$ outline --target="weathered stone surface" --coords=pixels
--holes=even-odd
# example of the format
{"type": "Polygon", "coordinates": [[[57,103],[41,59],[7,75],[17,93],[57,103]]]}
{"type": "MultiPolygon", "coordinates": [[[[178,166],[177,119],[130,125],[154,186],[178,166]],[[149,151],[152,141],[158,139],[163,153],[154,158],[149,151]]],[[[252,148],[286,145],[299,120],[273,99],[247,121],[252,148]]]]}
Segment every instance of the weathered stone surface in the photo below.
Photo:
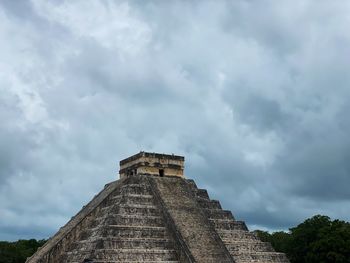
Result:
{"type": "Polygon", "coordinates": [[[145,152],[141,151],[141,152],[125,159],[120,161],[120,169],[119,173],[121,178],[140,174],[144,174],[160,176],[176,176],[183,177],[184,165],[184,157],[182,156],[154,153],[145,152]]]}
{"type": "Polygon", "coordinates": [[[274,252],[270,244],[262,242],[253,233],[249,232],[244,222],[236,220],[230,211],[223,210],[219,202],[210,199],[206,190],[198,189],[194,182],[180,177],[161,177],[146,175],[133,175],[109,184],[86,206],[51,238],[46,244],[27,260],[27,263],[81,263],[88,260],[101,263],[124,262],[155,262],[182,263],[193,262],[204,263],[229,262],[244,263],[248,262],[273,263],[289,263],[284,254],[274,252]]]}
{"type": "Polygon", "coordinates": [[[196,197],[198,203],[206,213],[211,225],[213,226],[230,253],[235,263],[257,262],[262,263],[288,263],[289,261],[283,253],[276,253],[270,244],[265,242],[260,241],[258,237],[253,233],[249,232],[244,222],[235,220],[233,216],[227,211],[222,210],[219,201],[210,200],[207,195],[203,194],[205,190],[201,189],[198,189],[193,180],[187,180],[187,181],[196,197]]]}
{"type": "Polygon", "coordinates": [[[198,204],[194,195],[190,187],[184,179],[176,177],[167,177],[163,178],[159,177],[148,177],[154,191],[157,191],[159,199],[162,201],[161,209],[168,211],[168,212],[174,223],[180,236],[188,248],[195,262],[223,262],[232,262],[232,258],[227,249],[213,227],[211,225],[206,215],[198,204]]]}

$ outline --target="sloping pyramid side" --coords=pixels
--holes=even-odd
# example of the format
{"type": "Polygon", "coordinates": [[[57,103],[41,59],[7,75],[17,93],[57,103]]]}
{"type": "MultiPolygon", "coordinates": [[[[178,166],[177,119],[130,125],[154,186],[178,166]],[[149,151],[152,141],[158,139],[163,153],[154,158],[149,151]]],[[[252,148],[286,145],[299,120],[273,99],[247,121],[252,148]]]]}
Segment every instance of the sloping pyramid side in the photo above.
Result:
{"type": "MultiPolygon", "coordinates": [[[[88,262],[92,260],[97,263],[118,262],[158,262],[175,263],[180,262],[178,254],[175,248],[175,244],[166,227],[160,209],[155,203],[150,188],[144,178],[133,177],[115,182],[109,185],[97,196],[76,216],[27,261],[27,263],[60,263],[64,262],[75,263],[88,262]]],[[[188,262],[184,258],[182,262],[188,262]]]]}
{"type": "Polygon", "coordinates": [[[223,210],[219,201],[210,199],[206,190],[204,189],[198,189],[194,181],[192,180],[187,180],[188,183],[200,207],[201,207],[223,242],[233,258],[234,262],[239,263],[289,263],[289,261],[284,253],[275,252],[271,244],[267,242],[263,242],[257,237],[255,233],[249,231],[246,225],[243,221],[237,221],[232,214],[231,211],[223,210]]]}
{"type": "Polygon", "coordinates": [[[27,263],[72,263],[93,262],[97,263],[130,262],[196,262],[200,263],[229,262],[243,263],[247,262],[274,263],[288,263],[284,254],[274,252],[270,244],[261,242],[254,234],[250,233],[243,222],[235,220],[229,211],[222,210],[219,201],[210,200],[206,191],[197,188],[193,181],[180,178],[144,176],[140,175],[119,180],[110,184],[73,218],[67,224],[27,261],[27,263]]]}

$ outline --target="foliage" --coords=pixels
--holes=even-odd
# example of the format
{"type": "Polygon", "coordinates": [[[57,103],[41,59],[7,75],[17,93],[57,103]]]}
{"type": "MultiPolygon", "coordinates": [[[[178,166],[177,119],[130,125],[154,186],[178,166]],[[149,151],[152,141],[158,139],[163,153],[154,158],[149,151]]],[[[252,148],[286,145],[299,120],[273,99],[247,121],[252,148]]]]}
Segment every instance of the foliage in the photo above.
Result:
{"type": "Polygon", "coordinates": [[[289,233],[283,232],[276,232],[271,234],[264,231],[256,231],[259,237],[264,241],[270,242],[275,249],[277,251],[286,253],[291,262],[292,263],[350,263],[350,223],[338,220],[333,221],[327,216],[316,215],[300,224],[297,227],[291,228],[289,233]]]}
{"type": "Polygon", "coordinates": [[[285,252],[288,250],[291,240],[291,235],[288,233],[282,231],[278,232],[275,232],[271,234],[265,231],[257,230],[258,231],[254,231],[258,234],[259,237],[262,241],[271,243],[275,250],[281,252],[285,252]]]}
{"type": "Polygon", "coordinates": [[[28,240],[19,240],[15,242],[12,242],[0,241],[0,263],[23,263],[25,262],[27,257],[29,257],[41,246],[47,241],[45,240],[39,240],[32,239],[28,240]]]}

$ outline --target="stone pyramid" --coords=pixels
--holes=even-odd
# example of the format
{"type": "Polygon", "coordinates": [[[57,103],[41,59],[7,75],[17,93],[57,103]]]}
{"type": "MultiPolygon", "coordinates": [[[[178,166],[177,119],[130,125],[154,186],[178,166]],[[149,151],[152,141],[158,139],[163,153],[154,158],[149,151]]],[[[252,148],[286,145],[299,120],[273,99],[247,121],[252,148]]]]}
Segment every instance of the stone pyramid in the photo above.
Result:
{"type": "Polygon", "coordinates": [[[124,262],[149,262],[178,263],[182,262],[215,263],[235,262],[240,263],[254,262],[267,263],[285,263],[289,262],[284,254],[275,252],[269,243],[261,242],[256,235],[248,230],[244,222],[235,220],[231,212],[223,209],[218,201],[210,199],[206,190],[198,188],[193,180],[185,179],[183,175],[184,163],[184,158],[180,156],[141,152],[120,162],[120,179],[106,185],[104,189],[97,195],[75,216],[52,237],[31,257],[27,259],[26,263],[77,263],[90,262],[101,263],[124,262]]]}

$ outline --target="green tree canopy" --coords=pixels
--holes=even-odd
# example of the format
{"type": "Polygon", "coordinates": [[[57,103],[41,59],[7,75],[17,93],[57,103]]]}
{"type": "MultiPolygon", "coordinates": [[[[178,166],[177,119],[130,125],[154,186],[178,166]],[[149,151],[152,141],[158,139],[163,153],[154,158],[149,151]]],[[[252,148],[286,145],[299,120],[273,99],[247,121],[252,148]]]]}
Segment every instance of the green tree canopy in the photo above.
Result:
{"type": "Polygon", "coordinates": [[[24,263],[27,257],[29,257],[41,246],[47,241],[45,240],[39,240],[31,239],[29,240],[19,240],[15,242],[11,242],[3,241],[0,242],[0,262],[3,263],[24,263]]]}
{"type": "Polygon", "coordinates": [[[291,262],[292,263],[350,263],[350,225],[348,222],[337,220],[332,221],[329,217],[325,216],[317,215],[292,228],[291,228],[289,233],[283,232],[276,232],[272,234],[262,231],[256,231],[259,237],[264,241],[270,242],[275,249],[277,251],[286,253],[291,262]]]}

